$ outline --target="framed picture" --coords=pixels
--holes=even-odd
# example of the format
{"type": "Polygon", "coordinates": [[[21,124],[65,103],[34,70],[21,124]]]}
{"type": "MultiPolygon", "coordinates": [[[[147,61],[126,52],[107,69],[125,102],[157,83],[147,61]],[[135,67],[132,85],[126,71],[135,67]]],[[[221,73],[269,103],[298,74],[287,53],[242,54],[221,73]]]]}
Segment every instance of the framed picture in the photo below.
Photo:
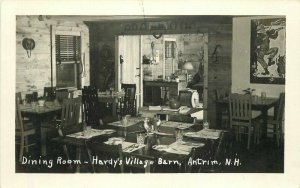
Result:
{"type": "Polygon", "coordinates": [[[275,19],[259,19],[251,20],[251,54],[250,63],[251,61],[250,70],[250,83],[267,84],[285,84],[285,80],[286,50],[286,18],[277,18],[275,19]]]}

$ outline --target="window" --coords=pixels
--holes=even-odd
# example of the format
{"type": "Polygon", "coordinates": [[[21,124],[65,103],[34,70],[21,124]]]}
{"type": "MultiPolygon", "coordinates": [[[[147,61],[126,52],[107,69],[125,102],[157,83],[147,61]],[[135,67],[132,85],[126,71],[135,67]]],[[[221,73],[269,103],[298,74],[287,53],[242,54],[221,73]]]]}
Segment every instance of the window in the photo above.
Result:
{"type": "Polygon", "coordinates": [[[175,54],[176,42],[174,41],[165,41],[165,58],[175,58],[175,54]]]}
{"type": "Polygon", "coordinates": [[[68,35],[55,35],[55,42],[56,52],[55,50],[56,58],[56,87],[59,88],[64,88],[71,87],[80,88],[80,77],[81,71],[79,70],[81,66],[80,67],[81,61],[81,40],[80,36],[68,35]]]}

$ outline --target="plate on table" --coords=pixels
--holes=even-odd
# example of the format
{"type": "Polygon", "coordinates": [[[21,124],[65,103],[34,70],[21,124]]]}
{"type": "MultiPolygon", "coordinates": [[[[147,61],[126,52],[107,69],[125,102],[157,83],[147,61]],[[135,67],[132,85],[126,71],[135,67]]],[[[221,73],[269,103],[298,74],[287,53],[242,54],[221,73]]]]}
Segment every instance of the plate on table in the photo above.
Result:
{"type": "Polygon", "coordinates": [[[125,141],[125,138],[121,137],[111,137],[113,138],[109,138],[108,141],[113,142],[120,141],[121,142],[125,141]]]}
{"type": "Polygon", "coordinates": [[[164,150],[168,148],[168,146],[166,145],[156,145],[152,146],[153,149],[160,150],[164,150]]]}
{"type": "Polygon", "coordinates": [[[114,144],[120,144],[125,141],[125,138],[119,137],[113,137],[108,139],[108,143],[113,145],[114,144]]]}
{"type": "Polygon", "coordinates": [[[180,124],[180,126],[179,124],[177,128],[180,129],[185,129],[190,128],[186,125],[184,125],[180,124]]]}
{"type": "Polygon", "coordinates": [[[113,129],[103,129],[105,130],[101,130],[106,134],[111,134],[117,131],[113,129]]]}
{"type": "Polygon", "coordinates": [[[188,132],[183,134],[185,135],[183,136],[193,136],[197,133],[193,132],[188,132]]]}
{"type": "Polygon", "coordinates": [[[192,147],[202,147],[206,144],[199,142],[200,143],[187,142],[182,142],[179,144],[192,147]]]}
{"type": "Polygon", "coordinates": [[[213,129],[205,129],[206,132],[221,132],[219,130],[213,129]]]}

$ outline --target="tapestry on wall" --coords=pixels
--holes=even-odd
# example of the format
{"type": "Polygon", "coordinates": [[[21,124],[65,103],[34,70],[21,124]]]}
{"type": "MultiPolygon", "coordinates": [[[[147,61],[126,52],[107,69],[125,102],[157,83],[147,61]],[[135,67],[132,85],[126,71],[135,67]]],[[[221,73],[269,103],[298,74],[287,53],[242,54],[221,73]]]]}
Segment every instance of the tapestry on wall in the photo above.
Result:
{"type": "Polygon", "coordinates": [[[285,69],[286,61],[285,63],[286,55],[286,18],[277,18],[275,19],[259,19],[251,20],[251,52],[250,79],[250,83],[269,84],[285,84],[285,69]]]}

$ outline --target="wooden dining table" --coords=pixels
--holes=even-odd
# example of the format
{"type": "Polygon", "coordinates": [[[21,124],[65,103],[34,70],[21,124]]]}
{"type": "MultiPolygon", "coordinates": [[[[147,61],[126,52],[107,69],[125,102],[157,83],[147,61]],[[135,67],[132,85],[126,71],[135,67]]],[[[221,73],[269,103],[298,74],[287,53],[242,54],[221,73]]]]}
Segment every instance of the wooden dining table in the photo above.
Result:
{"type": "MultiPolygon", "coordinates": [[[[268,110],[274,107],[275,109],[277,104],[279,100],[278,98],[274,98],[268,97],[266,99],[262,99],[261,97],[256,96],[252,96],[252,106],[251,106],[253,111],[257,111],[261,112],[261,114],[263,121],[263,135],[266,136],[267,132],[268,114],[268,110]]],[[[225,107],[229,112],[229,99],[227,98],[223,98],[216,101],[216,113],[217,123],[217,127],[221,127],[222,121],[222,111],[225,107]]],[[[276,110],[277,109],[273,110],[276,111],[276,110]]]]}
{"type": "Polygon", "coordinates": [[[56,116],[59,116],[61,112],[62,108],[62,106],[58,103],[50,102],[46,102],[44,106],[39,106],[37,103],[36,105],[28,104],[24,105],[20,105],[20,109],[23,117],[27,117],[31,120],[33,124],[36,129],[36,140],[37,144],[40,149],[40,154],[43,156],[47,155],[46,154],[46,139],[41,132],[41,126],[43,122],[48,121],[56,116]]]}
{"type": "MultiPolygon", "coordinates": [[[[109,128],[117,131],[109,134],[104,134],[90,138],[77,138],[68,136],[60,137],[53,139],[55,141],[64,144],[76,146],[78,148],[84,147],[88,152],[89,158],[89,162],[84,162],[89,164],[94,167],[92,161],[92,153],[88,149],[86,143],[90,141],[103,143],[108,141],[108,139],[113,137],[120,138],[120,137],[126,139],[123,141],[130,143],[137,143],[137,134],[141,133],[145,133],[146,135],[143,147],[137,149],[131,152],[127,152],[123,149],[123,156],[135,159],[141,161],[149,161],[145,167],[145,172],[153,172],[155,165],[158,159],[162,160],[171,161],[179,161],[182,165],[178,168],[179,172],[185,172],[184,170],[187,166],[185,165],[190,155],[183,154],[169,153],[165,151],[160,151],[153,148],[154,145],[168,145],[176,143],[175,133],[177,129],[182,123],[178,122],[171,123],[172,126],[165,126],[161,125],[159,132],[154,133],[146,134],[143,128],[143,121],[139,121],[129,126],[121,126],[117,124],[114,126],[109,124],[109,128]]],[[[207,153],[208,149],[216,145],[218,139],[202,139],[188,138],[184,136],[183,138],[183,142],[203,143],[204,146],[199,149],[205,154],[207,153]]],[[[201,127],[197,125],[192,125],[183,130],[183,132],[193,132],[201,130],[201,127]]]]}
{"type": "Polygon", "coordinates": [[[160,109],[162,110],[149,110],[149,107],[140,107],[139,109],[139,113],[142,114],[147,114],[160,115],[164,115],[166,116],[166,120],[168,121],[170,116],[181,116],[192,117],[196,117],[193,115],[203,111],[203,108],[189,108],[189,110],[185,112],[181,113],[180,111],[175,111],[171,109],[169,110],[163,110],[168,108],[169,107],[165,106],[160,109]]]}

